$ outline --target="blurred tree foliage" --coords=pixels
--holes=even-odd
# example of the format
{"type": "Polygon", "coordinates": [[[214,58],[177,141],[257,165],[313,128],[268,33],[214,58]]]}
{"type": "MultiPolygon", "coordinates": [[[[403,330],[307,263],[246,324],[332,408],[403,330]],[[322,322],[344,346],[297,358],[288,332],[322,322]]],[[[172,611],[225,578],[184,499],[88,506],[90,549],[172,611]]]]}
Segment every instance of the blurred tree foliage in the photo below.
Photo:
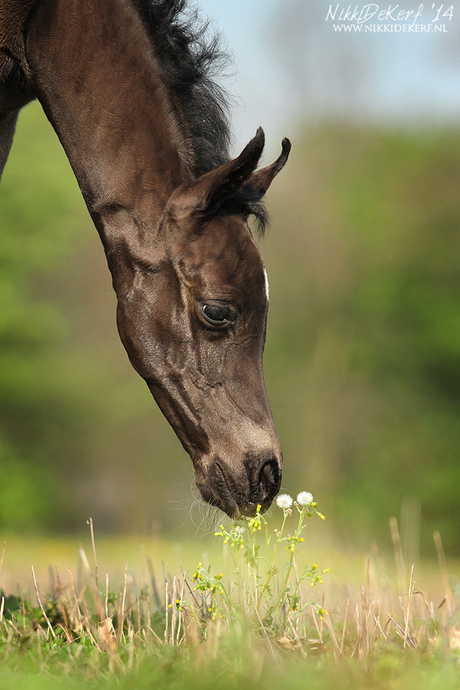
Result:
{"type": "Polygon", "coordinates": [[[75,184],[61,170],[66,164],[55,137],[50,137],[48,128],[35,105],[26,109],[22,115],[17,144],[7,165],[1,191],[0,257],[0,456],[2,481],[0,505],[0,524],[13,528],[46,522],[56,510],[65,512],[65,501],[59,501],[58,481],[54,470],[59,461],[52,453],[52,427],[63,425],[62,382],[56,381],[52,365],[59,347],[68,332],[67,324],[56,304],[40,295],[43,281],[58,275],[60,265],[69,258],[78,220],[74,214],[75,184]]]}
{"type": "Polygon", "coordinates": [[[306,133],[296,147],[289,171],[278,187],[276,228],[268,241],[273,295],[267,361],[274,394],[273,407],[280,423],[288,464],[291,457],[296,480],[324,497],[344,533],[367,534],[388,533],[388,515],[399,515],[401,503],[410,495],[421,501],[424,544],[433,528],[441,529],[444,540],[457,549],[458,507],[460,500],[460,281],[460,132],[456,130],[384,131],[374,128],[335,124],[306,133]]]}
{"type": "MultiPolygon", "coordinates": [[[[422,129],[409,132],[337,123],[306,131],[295,141],[291,161],[270,192],[272,231],[261,244],[270,277],[271,303],[265,361],[267,386],[285,455],[284,489],[313,491],[332,525],[351,538],[387,535],[389,515],[399,515],[401,503],[410,495],[421,501],[423,534],[439,529],[449,550],[458,552],[457,528],[460,497],[460,250],[460,130],[422,129]]],[[[116,333],[113,295],[103,252],[61,148],[36,103],[24,110],[0,191],[0,465],[1,471],[0,528],[82,529],[89,514],[100,529],[150,529],[154,520],[166,527],[190,522],[192,467],[140,378],[130,368],[116,333]]]]}

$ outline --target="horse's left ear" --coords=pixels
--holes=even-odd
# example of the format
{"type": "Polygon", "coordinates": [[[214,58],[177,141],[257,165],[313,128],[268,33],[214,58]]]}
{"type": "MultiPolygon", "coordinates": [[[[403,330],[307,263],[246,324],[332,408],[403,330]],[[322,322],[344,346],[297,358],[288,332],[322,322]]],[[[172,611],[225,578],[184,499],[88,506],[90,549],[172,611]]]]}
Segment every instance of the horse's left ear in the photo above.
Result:
{"type": "Polygon", "coordinates": [[[255,136],[246,146],[238,157],[200,176],[197,180],[181,186],[175,190],[170,201],[171,206],[176,212],[188,213],[199,212],[205,215],[213,215],[223,203],[241,189],[250,179],[260,158],[264,145],[265,136],[263,130],[259,128],[255,136]]]}

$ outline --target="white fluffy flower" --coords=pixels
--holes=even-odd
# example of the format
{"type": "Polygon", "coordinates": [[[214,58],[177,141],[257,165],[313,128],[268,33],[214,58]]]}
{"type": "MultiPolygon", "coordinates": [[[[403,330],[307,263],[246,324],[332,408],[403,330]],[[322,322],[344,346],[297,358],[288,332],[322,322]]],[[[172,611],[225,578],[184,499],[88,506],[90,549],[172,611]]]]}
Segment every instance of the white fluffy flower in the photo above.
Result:
{"type": "Polygon", "coordinates": [[[290,495],[286,494],[280,494],[276,499],[276,503],[278,507],[284,509],[284,510],[288,509],[292,506],[293,500],[290,495]]]}
{"type": "Polygon", "coordinates": [[[305,506],[310,505],[314,502],[313,497],[313,496],[310,492],[302,491],[297,496],[297,504],[301,506],[305,506]]]}

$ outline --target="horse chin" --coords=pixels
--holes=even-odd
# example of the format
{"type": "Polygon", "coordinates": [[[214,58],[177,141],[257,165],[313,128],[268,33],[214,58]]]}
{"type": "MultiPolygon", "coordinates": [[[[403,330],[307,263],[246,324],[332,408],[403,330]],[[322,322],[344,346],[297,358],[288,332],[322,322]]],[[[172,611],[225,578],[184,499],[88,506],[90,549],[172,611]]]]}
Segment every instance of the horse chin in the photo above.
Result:
{"type": "Polygon", "coordinates": [[[258,511],[262,514],[266,512],[271,507],[272,499],[270,499],[263,504],[257,504],[249,501],[238,504],[234,498],[229,492],[227,493],[218,495],[216,491],[211,488],[201,486],[197,484],[199,490],[204,501],[210,505],[218,508],[233,520],[243,517],[254,517],[258,511]]]}
{"type": "Polygon", "coordinates": [[[218,508],[228,516],[233,519],[237,519],[242,514],[239,506],[232,494],[226,482],[219,481],[217,484],[215,482],[209,481],[209,477],[201,478],[197,476],[196,483],[202,497],[205,502],[214,507],[218,508]]]}

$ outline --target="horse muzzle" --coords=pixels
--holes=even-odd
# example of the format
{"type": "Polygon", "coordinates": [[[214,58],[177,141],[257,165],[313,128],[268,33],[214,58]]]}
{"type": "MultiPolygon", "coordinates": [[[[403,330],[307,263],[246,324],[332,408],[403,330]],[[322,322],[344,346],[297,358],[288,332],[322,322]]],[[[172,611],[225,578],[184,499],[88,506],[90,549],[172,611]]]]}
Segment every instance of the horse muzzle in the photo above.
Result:
{"type": "Polygon", "coordinates": [[[237,518],[242,515],[247,516],[254,516],[257,510],[257,506],[261,506],[261,513],[266,512],[280,489],[282,473],[282,455],[278,452],[269,451],[260,453],[246,453],[240,463],[226,460],[216,455],[209,459],[202,459],[195,466],[197,486],[204,500],[211,505],[216,506],[232,518],[237,518]]]}

